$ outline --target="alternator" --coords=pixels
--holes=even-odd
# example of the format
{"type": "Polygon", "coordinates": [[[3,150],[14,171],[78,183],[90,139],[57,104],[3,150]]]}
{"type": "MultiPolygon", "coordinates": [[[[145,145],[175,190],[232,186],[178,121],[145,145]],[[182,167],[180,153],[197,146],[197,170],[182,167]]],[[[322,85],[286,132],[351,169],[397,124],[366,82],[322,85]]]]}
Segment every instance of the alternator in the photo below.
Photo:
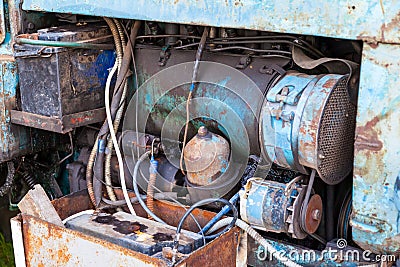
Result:
{"type": "Polygon", "coordinates": [[[240,212],[242,219],[250,224],[255,228],[269,232],[286,233],[293,238],[299,239],[303,239],[309,234],[313,234],[317,229],[320,223],[322,216],[322,201],[318,194],[314,194],[311,198],[308,205],[304,203],[305,194],[307,190],[307,186],[292,182],[287,184],[270,181],[259,178],[250,178],[247,183],[244,191],[241,191],[240,200],[240,212]],[[302,220],[302,208],[305,215],[302,220]]]}
{"type": "Polygon", "coordinates": [[[353,164],[353,149],[355,126],[356,108],[350,101],[347,85],[347,75],[328,74],[324,75],[310,75],[294,72],[287,72],[269,91],[261,113],[260,136],[264,156],[282,167],[300,172],[304,174],[309,174],[309,168],[315,169],[322,180],[329,184],[336,184],[342,181],[351,171],[353,164]]]}

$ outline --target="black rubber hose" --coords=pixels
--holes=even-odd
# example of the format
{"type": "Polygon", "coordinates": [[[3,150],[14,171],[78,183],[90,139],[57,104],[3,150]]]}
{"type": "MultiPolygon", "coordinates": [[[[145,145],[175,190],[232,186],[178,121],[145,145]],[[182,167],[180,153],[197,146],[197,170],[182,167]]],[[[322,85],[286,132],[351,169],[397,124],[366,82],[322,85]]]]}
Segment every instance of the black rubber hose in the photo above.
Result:
{"type": "Polygon", "coordinates": [[[192,205],[185,213],[180,220],[177,227],[176,234],[174,242],[174,249],[177,250],[179,245],[179,238],[181,230],[182,230],[183,224],[187,217],[192,213],[195,208],[211,203],[216,202],[220,202],[230,207],[233,212],[233,218],[229,225],[225,227],[222,231],[216,234],[213,235],[203,236],[207,239],[212,239],[217,237],[228,231],[235,225],[236,221],[238,218],[238,212],[236,208],[232,203],[225,199],[219,198],[221,199],[208,198],[210,199],[204,199],[192,205]]]}
{"type": "Polygon", "coordinates": [[[335,227],[334,211],[335,209],[334,205],[335,199],[335,186],[333,185],[326,185],[326,202],[327,202],[325,215],[326,225],[326,239],[328,242],[334,239],[335,227]]]}
{"type": "Polygon", "coordinates": [[[96,207],[98,206],[101,200],[102,196],[102,190],[103,184],[102,182],[104,178],[104,151],[98,151],[94,165],[93,170],[93,177],[94,175],[93,184],[93,188],[96,207]]]}
{"type": "Polygon", "coordinates": [[[7,164],[8,172],[5,183],[1,186],[0,191],[0,197],[2,197],[8,193],[12,186],[14,181],[15,173],[14,163],[12,161],[8,161],[7,164]]]}

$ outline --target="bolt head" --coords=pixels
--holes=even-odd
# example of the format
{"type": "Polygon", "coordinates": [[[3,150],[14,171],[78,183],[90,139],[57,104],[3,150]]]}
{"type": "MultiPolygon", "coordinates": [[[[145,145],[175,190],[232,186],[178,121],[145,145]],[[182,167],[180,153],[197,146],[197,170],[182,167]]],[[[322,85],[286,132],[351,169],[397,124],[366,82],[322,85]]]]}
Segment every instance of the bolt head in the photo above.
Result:
{"type": "Polygon", "coordinates": [[[321,219],[321,214],[320,210],[317,209],[313,211],[312,214],[312,218],[313,220],[317,220],[317,221],[321,219]]]}
{"type": "Polygon", "coordinates": [[[205,126],[201,126],[198,130],[198,135],[201,137],[203,137],[207,135],[208,134],[208,130],[205,126]]]}

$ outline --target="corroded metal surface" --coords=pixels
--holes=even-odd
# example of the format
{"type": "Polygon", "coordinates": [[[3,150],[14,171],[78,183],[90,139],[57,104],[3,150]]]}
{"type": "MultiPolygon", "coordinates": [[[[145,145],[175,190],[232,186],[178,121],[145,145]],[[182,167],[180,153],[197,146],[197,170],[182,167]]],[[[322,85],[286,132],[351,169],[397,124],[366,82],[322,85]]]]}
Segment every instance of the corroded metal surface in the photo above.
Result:
{"type": "Polygon", "coordinates": [[[121,0],[104,0],[93,2],[82,0],[73,1],[65,0],[57,1],[35,0],[26,0],[23,5],[24,9],[28,10],[93,15],[170,22],[177,23],[207,25],[219,27],[241,28],[279,32],[315,35],[339,38],[399,43],[400,39],[399,31],[400,27],[400,3],[396,1],[383,0],[379,1],[370,1],[356,0],[351,2],[342,0],[332,1],[327,0],[321,1],[307,1],[297,0],[281,1],[277,0],[271,1],[253,0],[219,1],[209,0],[192,2],[185,0],[178,1],[174,0],[137,1],[133,7],[131,1],[121,0]]]}
{"type": "Polygon", "coordinates": [[[399,88],[400,80],[399,76],[400,70],[400,46],[381,44],[374,46],[364,44],[360,82],[355,147],[353,194],[353,204],[352,227],[353,238],[363,249],[372,249],[377,252],[393,253],[400,251],[400,166],[399,162],[400,152],[400,142],[398,142],[400,130],[400,92],[399,88]]]}
{"type": "Polygon", "coordinates": [[[86,125],[104,121],[105,117],[105,108],[100,108],[98,109],[90,110],[63,116],[62,118],[46,116],[15,110],[11,110],[11,121],[12,123],[40,129],[63,134],[72,131],[74,128],[79,127],[86,125]]]}
{"type": "MultiPolygon", "coordinates": [[[[168,266],[163,260],[145,255],[79,232],[60,227],[28,215],[22,215],[22,229],[27,266],[103,266],[106,261],[108,266],[168,266]]],[[[235,266],[239,230],[235,228],[191,254],[179,262],[177,266],[235,266]]],[[[62,219],[81,211],[89,209],[90,201],[86,191],[80,191],[52,202],[62,219]]],[[[155,201],[155,210],[158,215],[169,224],[176,225],[185,211],[183,207],[165,202],[155,201]]],[[[203,227],[216,213],[197,209],[192,214],[203,227]]],[[[198,227],[189,216],[184,225],[185,229],[196,232],[198,227]]],[[[134,205],[136,211],[138,215],[144,216],[144,212],[134,205]]],[[[117,195],[122,195],[118,190],[117,195]]]]}
{"type": "Polygon", "coordinates": [[[352,167],[353,144],[356,110],[354,105],[350,101],[347,86],[347,75],[329,74],[317,76],[293,72],[289,72],[274,85],[268,92],[261,116],[261,129],[260,138],[268,157],[281,167],[299,171],[306,175],[308,171],[307,167],[316,170],[323,181],[329,184],[336,184],[343,180],[350,172],[352,167]]]}
{"type": "Polygon", "coordinates": [[[31,216],[23,215],[23,232],[25,252],[27,266],[102,266],[106,261],[108,266],[166,266],[164,262],[158,259],[154,259],[146,255],[142,254],[123,248],[119,246],[69,229],[65,229],[31,216]]]}
{"type": "Polygon", "coordinates": [[[228,166],[229,152],[230,154],[229,143],[224,138],[219,135],[207,131],[207,130],[203,125],[199,130],[198,134],[187,143],[184,150],[184,156],[187,173],[187,179],[190,183],[198,186],[202,186],[210,184],[216,180],[223,172],[225,172],[228,166]],[[204,134],[200,132],[205,129],[206,133],[204,134]]]}

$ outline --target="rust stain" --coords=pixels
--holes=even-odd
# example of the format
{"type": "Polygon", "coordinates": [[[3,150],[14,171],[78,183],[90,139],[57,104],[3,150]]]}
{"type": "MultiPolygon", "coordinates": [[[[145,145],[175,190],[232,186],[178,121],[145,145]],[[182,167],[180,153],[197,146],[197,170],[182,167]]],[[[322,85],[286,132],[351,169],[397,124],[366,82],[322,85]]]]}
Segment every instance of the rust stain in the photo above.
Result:
{"type": "MultiPolygon", "coordinates": [[[[159,259],[133,251],[94,237],[88,236],[79,232],[57,226],[52,224],[28,215],[22,215],[24,244],[26,253],[27,266],[63,266],[73,264],[83,264],[80,260],[85,259],[85,255],[72,255],[69,246],[79,240],[86,241],[101,246],[101,250],[93,246],[93,255],[99,254],[104,249],[115,252],[115,260],[123,266],[129,266],[128,259],[135,259],[153,266],[166,266],[165,262],[159,259]],[[53,247],[48,246],[53,243],[53,247]],[[55,248],[54,244],[59,244],[55,248]]],[[[235,266],[238,241],[239,228],[234,228],[215,240],[198,250],[186,256],[189,256],[177,265],[179,266],[235,266]]],[[[90,208],[90,202],[86,191],[81,191],[60,199],[54,200],[53,203],[58,213],[64,217],[71,213],[90,208]],[[69,203],[71,204],[71,210],[66,211],[69,203]]],[[[155,200],[155,207],[156,213],[169,224],[176,225],[185,212],[183,207],[165,202],[155,200]]],[[[197,209],[192,213],[203,227],[216,213],[197,209]]],[[[188,217],[183,228],[196,232],[198,231],[197,226],[191,217],[188,217]]],[[[142,215],[139,206],[135,206],[138,215],[142,215]]],[[[117,195],[122,198],[122,193],[118,189],[117,195]]]]}
{"type": "Polygon", "coordinates": [[[86,117],[79,117],[75,118],[71,118],[70,120],[71,124],[77,124],[82,123],[88,120],[90,120],[90,118],[86,117]]]}
{"type": "Polygon", "coordinates": [[[367,122],[364,126],[357,127],[356,132],[355,151],[367,150],[368,151],[379,151],[383,148],[383,144],[381,140],[379,140],[379,136],[377,130],[373,128],[377,125],[376,124],[381,120],[377,117],[376,117],[371,120],[367,122]]]}
{"type": "Polygon", "coordinates": [[[399,28],[400,22],[400,11],[389,23],[385,23],[381,26],[381,30],[382,40],[385,40],[385,32],[390,32],[388,31],[397,30],[395,29],[399,28]]]}
{"type": "Polygon", "coordinates": [[[330,89],[334,87],[337,83],[337,79],[331,79],[333,78],[329,79],[321,86],[324,88],[330,89]]]}

